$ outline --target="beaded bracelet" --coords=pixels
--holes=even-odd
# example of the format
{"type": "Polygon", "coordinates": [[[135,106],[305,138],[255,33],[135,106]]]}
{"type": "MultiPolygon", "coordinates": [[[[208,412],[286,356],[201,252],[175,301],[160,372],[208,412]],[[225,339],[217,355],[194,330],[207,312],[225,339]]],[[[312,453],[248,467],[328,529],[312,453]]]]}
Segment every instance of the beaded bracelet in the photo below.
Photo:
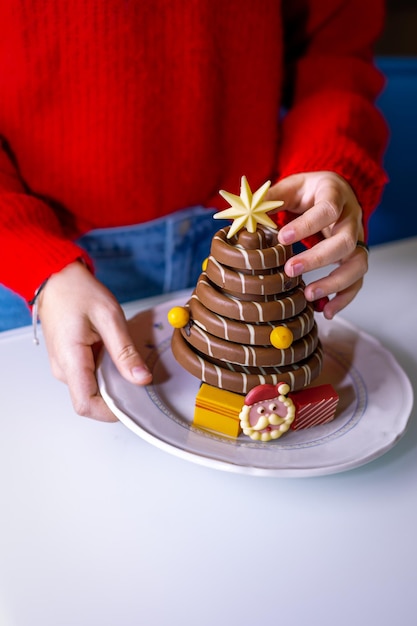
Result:
{"type": "Polygon", "coordinates": [[[33,337],[33,341],[35,345],[39,345],[39,341],[37,332],[38,316],[38,299],[41,292],[47,283],[49,279],[48,277],[46,280],[44,280],[35,292],[33,299],[27,303],[32,307],[32,319],[33,337]]]}

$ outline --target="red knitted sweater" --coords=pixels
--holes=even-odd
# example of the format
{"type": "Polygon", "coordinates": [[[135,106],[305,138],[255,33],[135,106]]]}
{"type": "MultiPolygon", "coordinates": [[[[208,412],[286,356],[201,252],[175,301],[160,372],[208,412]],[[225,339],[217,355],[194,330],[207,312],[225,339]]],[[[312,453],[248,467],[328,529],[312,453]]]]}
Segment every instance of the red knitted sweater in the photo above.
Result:
{"type": "Polygon", "coordinates": [[[0,281],[28,299],[45,278],[82,254],[72,240],[89,229],[143,222],[191,205],[223,206],[217,191],[222,188],[237,192],[241,175],[245,174],[253,187],[301,171],[334,170],[352,184],[367,218],[377,203],[386,178],[380,165],[386,141],[385,125],[373,104],[384,83],[372,64],[371,46],[383,23],[382,0],[261,0],[151,0],[74,0],[70,2],[18,0],[0,3],[0,249],[0,281]],[[281,124],[278,113],[284,106],[290,110],[281,124]]]}

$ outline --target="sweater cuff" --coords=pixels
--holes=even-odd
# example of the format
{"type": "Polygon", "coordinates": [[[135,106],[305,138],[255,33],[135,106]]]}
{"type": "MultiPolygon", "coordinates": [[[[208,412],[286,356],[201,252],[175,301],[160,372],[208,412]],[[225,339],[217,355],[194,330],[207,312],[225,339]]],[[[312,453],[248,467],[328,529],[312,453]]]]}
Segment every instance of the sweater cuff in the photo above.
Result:
{"type": "Polygon", "coordinates": [[[0,195],[0,210],[4,218],[0,231],[0,245],[2,252],[0,256],[0,280],[4,285],[23,297],[28,302],[32,300],[41,284],[53,274],[58,272],[71,263],[80,259],[84,261],[89,269],[93,272],[93,263],[85,251],[64,235],[61,225],[49,208],[36,198],[22,194],[12,194],[0,195]]]}
{"type": "Polygon", "coordinates": [[[288,158],[279,170],[280,174],[279,179],[287,177],[294,174],[321,171],[330,171],[339,175],[347,181],[352,188],[362,209],[365,234],[367,234],[368,222],[373,211],[380,201],[385,186],[388,181],[388,177],[380,165],[373,160],[367,153],[352,141],[346,138],[336,146],[328,146],[326,150],[321,149],[319,155],[312,150],[303,150],[302,159],[297,155],[288,158]]]}
{"type": "Polygon", "coordinates": [[[388,132],[386,122],[374,104],[359,94],[344,92],[337,90],[328,90],[324,93],[315,94],[295,106],[284,118],[282,124],[282,140],[279,153],[278,170],[279,179],[297,173],[319,171],[332,171],[344,178],[351,186],[363,211],[363,220],[366,231],[369,217],[379,202],[385,185],[388,180],[382,166],[383,155],[387,144],[388,132]]]}

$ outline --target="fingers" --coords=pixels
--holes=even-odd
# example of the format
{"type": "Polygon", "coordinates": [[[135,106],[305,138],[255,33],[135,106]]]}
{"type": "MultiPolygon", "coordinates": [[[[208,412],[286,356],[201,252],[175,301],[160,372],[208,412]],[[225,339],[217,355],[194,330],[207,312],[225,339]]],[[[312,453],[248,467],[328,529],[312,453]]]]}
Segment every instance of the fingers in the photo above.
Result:
{"type": "MultiPolygon", "coordinates": [[[[279,240],[282,244],[287,245],[306,239],[317,233],[323,233],[333,225],[337,224],[341,217],[345,209],[347,200],[344,187],[337,183],[331,178],[325,186],[319,181],[313,195],[310,191],[305,193],[304,201],[301,206],[294,207],[290,210],[294,211],[301,209],[302,213],[288,224],[281,229],[279,235],[279,240]]],[[[360,206],[357,211],[360,216],[360,206]]]]}
{"type": "Polygon", "coordinates": [[[292,277],[336,263],[340,263],[342,259],[346,258],[354,252],[356,245],[356,237],[353,225],[347,225],[345,229],[341,230],[330,237],[320,241],[310,249],[302,252],[290,258],[286,263],[284,269],[287,275],[292,277]]]}
{"type": "Polygon", "coordinates": [[[152,376],[138,352],[130,335],[122,309],[110,292],[94,278],[84,266],[75,262],[51,277],[42,295],[40,306],[40,316],[53,374],[68,386],[74,409],[78,414],[102,421],[117,421],[101,397],[96,378],[96,360],[98,346],[104,344],[121,375],[133,384],[146,384],[151,382],[152,376]]]}
{"type": "Polygon", "coordinates": [[[118,420],[105,403],[100,394],[95,373],[95,361],[93,353],[90,347],[81,345],[74,348],[67,368],[65,374],[65,382],[67,383],[72,403],[75,411],[79,415],[101,421],[108,422],[117,422],[118,420]]]}
{"type": "Polygon", "coordinates": [[[366,251],[361,248],[355,248],[354,252],[342,261],[338,267],[332,271],[329,275],[306,286],[305,291],[306,300],[314,301],[333,294],[337,294],[324,306],[323,313],[327,319],[331,319],[351,302],[360,290],[363,284],[363,278],[368,269],[368,256],[366,251]]]}
{"type": "Polygon", "coordinates": [[[347,306],[356,296],[360,290],[363,284],[363,279],[352,285],[348,288],[336,294],[334,298],[330,299],[323,309],[323,314],[326,319],[333,319],[333,317],[347,306]]]}
{"type": "Polygon", "coordinates": [[[279,240],[282,244],[287,245],[306,239],[317,233],[322,232],[331,225],[335,223],[339,219],[343,209],[343,206],[331,200],[324,200],[318,202],[307,211],[292,221],[281,229],[279,235],[279,240]]]}
{"type": "MultiPolygon", "coordinates": [[[[104,309],[96,312],[92,316],[96,332],[100,336],[113,361],[121,375],[132,383],[141,385],[151,383],[152,375],[144,363],[133,342],[128,330],[127,324],[122,311],[119,306],[108,303],[104,309]]],[[[67,360],[65,371],[65,382],[67,383],[74,408],[79,415],[102,421],[111,422],[118,421],[101,397],[96,378],[96,362],[95,355],[97,343],[90,345],[78,345],[72,347],[71,358],[67,360]]]]}
{"type": "Polygon", "coordinates": [[[332,293],[336,295],[326,303],[323,310],[325,317],[331,318],[353,300],[363,284],[363,278],[368,268],[368,261],[366,252],[355,247],[358,239],[363,239],[362,210],[352,189],[343,178],[332,172],[313,172],[290,176],[271,187],[268,199],[284,199],[283,208],[296,217],[279,229],[279,242],[285,245],[290,245],[302,240],[310,248],[288,259],[284,269],[286,274],[291,277],[336,264],[339,266],[327,276],[306,287],[305,292],[306,298],[311,301],[329,298],[332,293]]]}
{"type": "MultiPolygon", "coordinates": [[[[290,176],[276,183],[269,191],[268,199],[281,199],[285,201],[282,209],[297,217],[280,228],[279,237],[280,244],[289,245],[307,239],[319,233],[325,237],[336,234],[341,225],[350,228],[350,236],[356,243],[357,237],[357,231],[361,225],[362,212],[355,195],[348,183],[341,177],[333,172],[309,172],[290,176]]],[[[344,251],[340,249],[339,260],[343,255],[344,251]]]]}

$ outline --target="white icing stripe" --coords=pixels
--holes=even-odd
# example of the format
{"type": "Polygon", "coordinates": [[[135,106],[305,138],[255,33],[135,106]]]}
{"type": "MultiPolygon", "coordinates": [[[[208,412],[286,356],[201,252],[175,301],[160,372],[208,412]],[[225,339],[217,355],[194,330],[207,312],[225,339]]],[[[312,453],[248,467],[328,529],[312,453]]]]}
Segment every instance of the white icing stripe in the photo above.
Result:
{"type": "Polygon", "coordinates": [[[245,294],[246,292],[246,286],[245,275],[239,272],[237,272],[238,277],[239,276],[241,284],[241,290],[242,294],[245,294]]]}
{"type": "Polygon", "coordinates": [[[254,301],[253,303],[257,309],[258,311],[259,321],[262,322],[264,321],[263,317],[263,313],[261,305],[258,302],[254,301]]]}
{"type": "Polygon", "coordinates": [[[224,330],[224,336],[226,340],[229,340],[228,329],[228,327],[227,322],[225,318],[219,315],[216,315],[217,318],[222,322],[224,330]]]}
{"type": "Polygon", "coordinates": [[[240,248],[240,251],[245,261],[245,268],[247,269],[251,269],[251,265],[249,259],[248,253],[247,252],[244,248],[240,248]]]}
{"type": "Polygon", "coordinates": [[[300,323],[301,329],[301,336],[304,336],[306,332],[306,317],[307,316],[303,315],[298,318],[300,323]]]}
{"type": "Polygon", "coordinates": [[[205,380],[205,361],[198,355],[196,355],[197,358],[200,364],[201,372],[200,377],[204,382],[205,380]]]}
{"type": "Polygon", "coordinates": [[[194,327],[194,331],[201,337],[202,337],[206,345],[207,354],[211,357],[214,357],[212,350],[211,344],[208,337],[207,336],[199,326],[195,324],[194,327]]]}
{"type": "Polygon", "coordinates": [[[311,369],[305,365],[303,365],[301,369],[304,371],[304,386],[307,386],[311,381],[311,369]]]}
{"type": "Polygon", "coordinates": [[[258,277],[260,282],[262,283],[261,286],[261,295],[265,296],[265,285],[263,281],[264,281],[264,277],[263,275],[259,275],[258,277]]]}
{"type": "Polygon", "coordinates": [[[244,355],[244,365],[250,366],[252,364],[248,361],[250,361],[250,354],[249,349],[247,346],[243,345],[240,347],[242,347],[244,355]]]}
{"type": "Polygon", "coordinates": [[[252,326],[248,324],[246,324],[246,327],[248,331],[249,335],[249,340],[250,344],[254,344],[255,342],[255,328],[252,326]]]}
{"type": "Polygon", "coordinates": [[[223,284],[225,281],[225,271],[223,266],[212,256],[210,256],[210,261],[217,267],[220,272],[221,277],[223,284]]]}
{"type": "Polygon", "coordinates": [[[256,251],[259,255],[261,262],[261,267],[262,269],[266,269],[265,261],[265,257],[263,249],[259,249],[261,248],[257,249],[256,250],[256,251]]]}
{"type": "Polygon", "coordinates": [[[195,326],[199,327],[204,331],[207,333],[208,331],[206,326],[199,320],[193,319],[193,322],[195,326]]]}
{"type": "Polygon", "coordinates": [[[243,317],[243,305],[241,301],[235,300],[237,302],[239,311],[239,314],[242,320],[243,317]]]}
{"type": "Polygon", "coordinates": [[[214,368],[217,374],[218,383],[218,387],[222,387],[223,382],[222,379],[222,373],[221,368],[216,365],[214,365],[214,368]]]}
{"type": "Polygon", "coordinates": [[[252,365],[255,366],[256,366],[256,360],[257,362],[256,355],[256,350],[252,346],[248,346],[247,349],[248,349],[251,356],[252,365]]]}
{"type": "Polygon", "coordinates": [[[246,394],[248,391],[248,378],[246,374],[243,373],[241,374],[242,378],[242,386],[243,394],[246,394]]]}

